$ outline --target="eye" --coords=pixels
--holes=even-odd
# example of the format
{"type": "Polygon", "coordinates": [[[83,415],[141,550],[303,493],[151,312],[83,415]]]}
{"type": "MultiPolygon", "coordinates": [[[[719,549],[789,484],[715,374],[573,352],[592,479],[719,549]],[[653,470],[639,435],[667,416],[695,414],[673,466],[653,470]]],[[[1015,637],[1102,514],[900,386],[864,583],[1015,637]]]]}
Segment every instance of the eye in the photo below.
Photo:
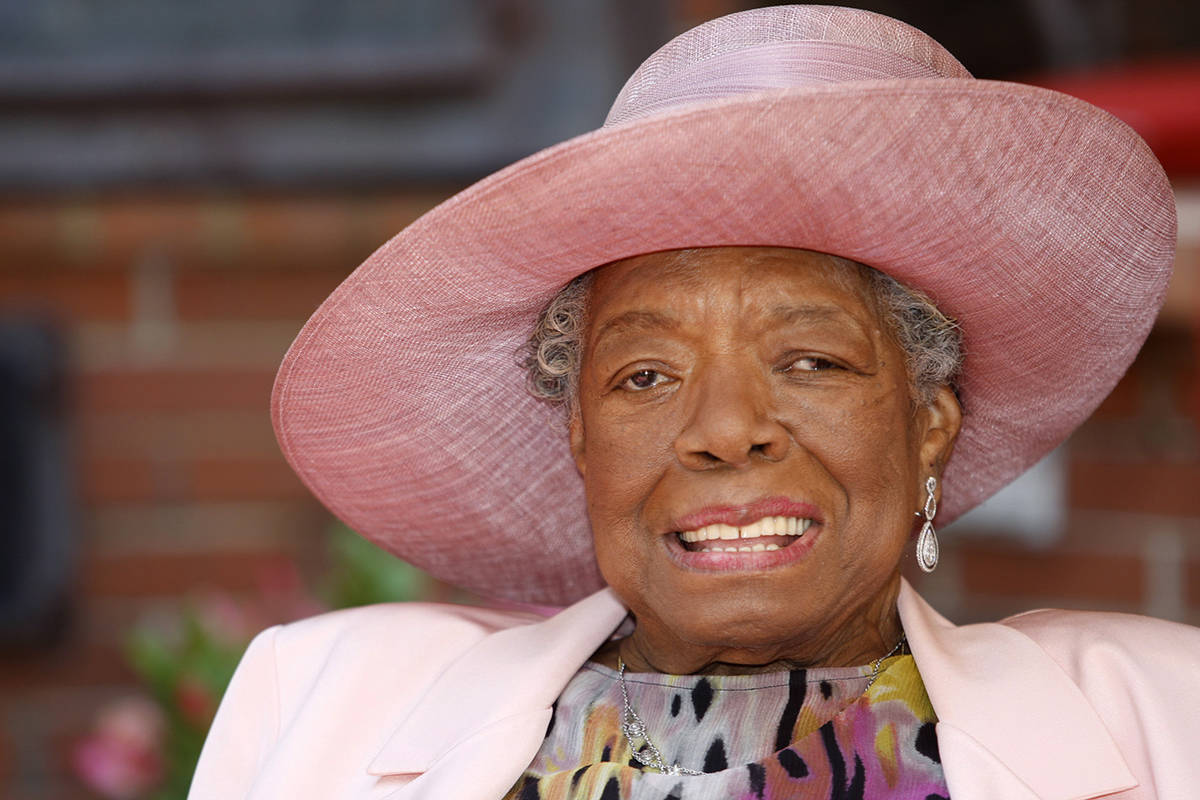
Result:
{"type": "Polygon", "coordinates": [[[798,358],[790,362],[783,370],[785,372],[816,372],[833,369],[841,369],[840,365],[828,359],[818,356],[806,355],[798,358]]]}
{"type": "Polygon", "coordinates": [[[657,371],[648,369],[644,369],[636,372],[630,375],[619,384],[619,388],[629,391],[635,392],[648,390],[668,381],[668,377],[657,371]]]}

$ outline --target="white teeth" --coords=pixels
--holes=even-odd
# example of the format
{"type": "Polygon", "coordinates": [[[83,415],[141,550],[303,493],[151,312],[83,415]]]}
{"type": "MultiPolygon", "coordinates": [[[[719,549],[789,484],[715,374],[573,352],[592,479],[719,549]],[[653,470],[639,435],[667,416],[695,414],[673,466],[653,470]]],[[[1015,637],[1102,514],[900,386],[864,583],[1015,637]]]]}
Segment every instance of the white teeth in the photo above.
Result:
{"type": "MultiPolygon", "coordinates": [[[[755,539],[760,537],[781,535],[796,536],[802,535],[811,526],[811,519],[777,516],[775,517],[766,517],[741,528],[721,523],[717,523],[694,530],[680,532],[683,541],[691,543],[715,540],[755,539]]],[[[714,552],[723,548],[708,548],[714,552]]]]}

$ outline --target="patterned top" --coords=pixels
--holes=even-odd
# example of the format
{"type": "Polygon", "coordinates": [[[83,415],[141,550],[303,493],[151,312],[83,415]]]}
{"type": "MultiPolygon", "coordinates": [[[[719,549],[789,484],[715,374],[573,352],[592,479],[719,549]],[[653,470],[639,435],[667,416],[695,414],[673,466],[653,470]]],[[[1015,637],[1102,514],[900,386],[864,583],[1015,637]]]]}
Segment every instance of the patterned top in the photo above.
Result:
{"type": "Polygon", "coordinates": [[[622,701],[617,672],[590,661],[573,677],[559,697],[544,742],[531,764],[504,800],[847,800],[870,798],[897,800],[934,800],[948,798],[934,731],[936,718],[912,656],[902,655],[885,660],[876,682],[868,688],[871,666],[727,676],[682,676],[626,673],[630,703],[647,725],[648,734],[667,762],[706,773],[698,776],[672,776],[642,767],[633,757],[620,727],[622,701]]]}

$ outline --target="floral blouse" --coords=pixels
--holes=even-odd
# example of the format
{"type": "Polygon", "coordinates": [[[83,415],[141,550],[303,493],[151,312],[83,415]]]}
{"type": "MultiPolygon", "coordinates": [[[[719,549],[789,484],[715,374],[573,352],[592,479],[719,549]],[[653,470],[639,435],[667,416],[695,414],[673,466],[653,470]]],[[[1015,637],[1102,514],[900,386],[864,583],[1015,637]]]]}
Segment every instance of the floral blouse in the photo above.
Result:
{"type": "Polygon", "coordinates": [[[845,800],[886,798],[890,800],[935,800],[948,798],[934,730],[936,718],[911,654],[885,659],[875,682],[869,686],[871,666],[725,676],[626,673],[629,700],[666,762],[703,773],[699,775],[668,775],[638,763],[620,727],[623,706],[617,671],[589,661],[573,678],[559,697],[545,739],[534,760],[504,800],[845,800]]]}

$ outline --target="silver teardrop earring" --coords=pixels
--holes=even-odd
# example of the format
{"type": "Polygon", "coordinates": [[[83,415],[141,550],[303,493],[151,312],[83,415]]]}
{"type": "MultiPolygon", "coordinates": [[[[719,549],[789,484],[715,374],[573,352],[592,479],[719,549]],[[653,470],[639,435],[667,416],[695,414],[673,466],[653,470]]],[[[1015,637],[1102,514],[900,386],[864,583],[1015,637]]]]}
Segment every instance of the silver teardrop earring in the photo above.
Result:
{"type": "Polygon", "coordinates": [[[926,482],[927,498],[923,509],[925,520],[918,538],[916,546],[917,562],[923,572],[930,573],[936,568],[939,558],[939,543],[932,522],[937,510],[937,503],[935,492],[938,483],[936,477],[930,476],[926,482]]]}

